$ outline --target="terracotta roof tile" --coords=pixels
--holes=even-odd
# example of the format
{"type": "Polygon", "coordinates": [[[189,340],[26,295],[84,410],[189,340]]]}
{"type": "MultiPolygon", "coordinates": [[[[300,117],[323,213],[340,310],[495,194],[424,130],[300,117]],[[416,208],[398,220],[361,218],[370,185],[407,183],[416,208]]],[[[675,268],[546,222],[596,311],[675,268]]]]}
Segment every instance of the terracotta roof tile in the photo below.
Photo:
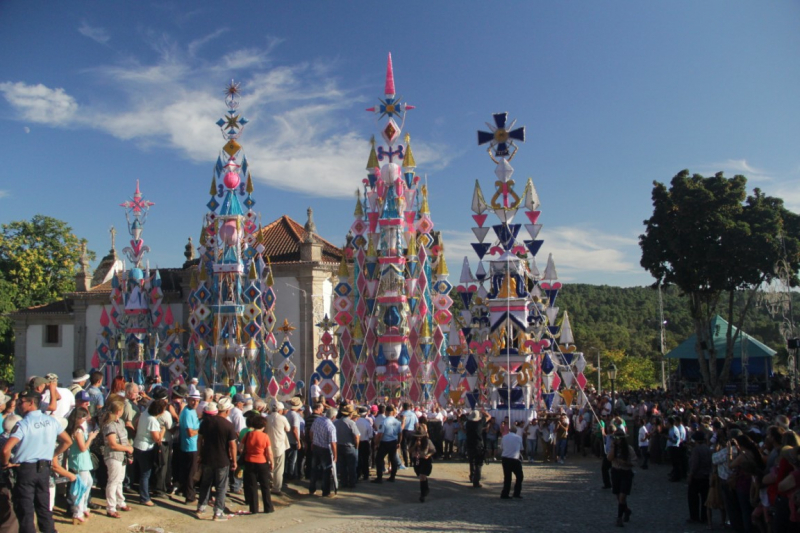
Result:
{"type": "MultiPolygon", "coordinates": [[[[264,246],[264,256],[269,257],[270,261],[277,263],[296,262],[301,261],[300,246],[306,237],[306,232],[303,226],[286,215],[283,216],[259,230],[257,237],[258,242],[264,246]]],[[[315,236],[322,245],[322,262],[339,262],[343,254],[341,250],[328,241],[315,234],[315,236]]]]}

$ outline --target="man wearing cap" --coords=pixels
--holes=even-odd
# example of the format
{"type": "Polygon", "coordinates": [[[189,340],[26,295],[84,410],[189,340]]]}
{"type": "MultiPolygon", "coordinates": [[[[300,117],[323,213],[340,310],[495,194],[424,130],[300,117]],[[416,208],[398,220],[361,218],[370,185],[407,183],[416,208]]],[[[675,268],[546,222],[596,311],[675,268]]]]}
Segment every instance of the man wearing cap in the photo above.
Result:
{"type": "MultiPolygon", "coordinates": [[[[243,395],[237,392],[232,395],[231,398],[233,406],[229,412],[228,419],[233,425],[237,435],[240,435],[242,431],[246,428],[246,422],[242,410],[245,403],[245,399],[243,395]]],[[[235,494],[241,494],[243,481],[242,479],[232,475],[230,479],[231,485],[231,492],[235,494]]]]}
{"type": "Polygon", "coordinates": [[[28,380],[28,388],[44,397],[44,392],[48,390],[48,402],[40,403],[42,411],[54,411],[57,407],[57,403],[59,396],[57,390],[57,378],[55,381],[39,376],[34,376],[28,380]]]}
{"type": "Polygon", "coordinates": [[[217,405],[212,401],[206,405],[203,418],[198,431],[198,462],[202,467],[202,474],[197,512],[199,518],[203,517],[210,499],[212,484],[217,492],[214,507],[214,521],[227,521],[225,513],[225,498],[227,491],[229,473],[237,469],[238,438],[233,425],[228,419],[229,412],[233,407],[230,398],[222,397],[217,405]]]}
{"type": "Polygon", "coordinates": [[[196,493],[194,480],[198,466],[197,456],[198,452],[198,432],[200,425],[197,409],[201,396],[198,391],[189,394],[186,407],[182,410],[179,419],[179,459],[177,463],[179,467],[178,479],[184,495],[186,504],[190,504],[196,501],[196,493]]]}
{"type": "Polygon", "coordinates": [[[192,377],[189,383],[189,395],[196,393],[200,393],[198,387],[199,381],[197,377],[192,377]]]}
{"type": "Polygon", "coordinates": [[[370,458],[374,431],[372,421],[367,418],[370,410],[366,407],[358,407],[358,417],[355,422],[357,428],[359,432],[358,459],[358,463],[356,479],[364,479],[365,481],[369,479],[370,458]]]}
{"type": "Polygon", "coordinates": [[[271,412],[267,417],[267,423],[266,432],[270,440],[273,457],[273,464],[272,477],[273,481],[271,490],[273,494],[280,495],[283,483],[283,478],[285,463],[286,451],[289,447],[288,434],[291,430],[290,424],[282,413],[285,408],[284,403],[277,401],[271,405],[271,412]]]}
{"type": "Polygon", "coordinates": [[[288,434],[289,446],[286,452],[285,461],[285,479],[290,480],[299,477],[297,465],[298,453],[302,446],[302,440],[300,437],[303,420],[299,412],[303,410],[303,403],[300,397],[295,396],[288,401],[288,410],[285,417],[290,426],[290,430],[288,434]]]}
{"type": "Polygon", "coordinates": [[[334,423],[337,435],[337,444],[338,456],[337,469],[341,478],[343,487],[348,488],[355,488],[357,476],[358,453],[360,433],[352,417],[357,416],[351,405],[345,404],[339,410],[340,417],[334,423]]]}
{"type": "Polygon", "coordinates": [[[395,415],[395,407],[389,404],[385,409],[385,417],[379,426],[375,437],[375,441],[378,448],[376,458],[376,479],[372,480],[373,483],[382,483],[383,472],[385,467],[385,459],[388,454],[390,461],[390,473],[389,482],[394,482],[397,471],[397,453],[402,425],[395,415]]]}
{"type": "Polygon", "coordinates": [[[321,478],[322,488],[322,496],[326,497],[330,495],[331,482],[330,475],[333,466],[333,462],[337,461],[337,437],[336,430],[332,421],[336,416],[337,412],[336,408],[328,408],[324,415],[316,418],[310,430],[312,445],[312,463],[310,479],[309,493],[313,495],[316,491],[317,480],[321,478]]]}
{"type": "Polygon", "coordinates": [[[84,368],[73,371],[72,376],[72,384],[67,389],[75,395],[80,391],[85,389],[86,384],[90,377],[84,368]]]}
{"type": "Polygon", "coordinates": [[[61,427],[58,421],[40,410],[41,395],[31,390],[27,390],[19,395],[19,408],[24,417],[19,423],[4,446],[0,458],[4,469],[13,464],[17,469],[16,483],[13,492],[14,509],[18,519],[21,533],[35,533],[37,529],[34,525],[34,512],[38,520],[38,530],[48,533],[54,531],[53,515],[50,506],[50,484],[51,464],[53,457],[66,451],[72,445],[72,439],[61,427]]]}

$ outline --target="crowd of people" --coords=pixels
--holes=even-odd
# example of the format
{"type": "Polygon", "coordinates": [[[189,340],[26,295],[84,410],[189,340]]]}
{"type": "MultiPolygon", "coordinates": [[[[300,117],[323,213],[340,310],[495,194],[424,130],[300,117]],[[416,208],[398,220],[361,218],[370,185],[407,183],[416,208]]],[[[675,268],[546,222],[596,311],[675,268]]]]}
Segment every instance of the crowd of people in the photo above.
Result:
{"type": "Polygon", "coordinates": [[[362,481],[394,483],[398,470],[412,468],[418,479],[420,503],[430,497],[435,460],[468,462],[470,486],[480,490],[484,464],[500,462],[503,472],[502,499],[522,499],[524,461],[565,464],[569,453],[600,456],[603,486],[613,492],[618,526],[625,526],[633,514],[627,499],[633,490],[634,468],[650,469],[650,462],[671,464],[670,481],[687,481],[688,521],[713,525],[715,510],[721,523],[737,531],[781,533],[800,529],[796,498],[800,493],[800,438],[796,432],[800,421],[800,403],[788,392],[738,398],[639,391],[615,396],[589,394],[582,406],[530,413],[526,420],[509,420],[508,412],[433,406],[426,410],[407,402],[365,405],[296,396],[284,402],[254,398],[232,386],[219,391],[199,387],[196,380],[168,388],[154,378],[141,387],[120,377],[105,385],[102,373],[75,370],[70,387],[59,386],[59,376],[30,377],[24,390],[14,395],[0,382],[0,420],[4,431],[0,439],[0,531],[37,532],[54,532],[53,508],[57,492],[64,495],[73,524],[80,525],[91,519],[94,510],[116,520],[129,510],[128,500],[149,508],[162,496],[195,508],[197,518],[224,521],[230,517],[225,498],[231,493],[243,496],[248,513],[274,512],[272,497],[283,494],[286,482],[325,498],[362,481]],[[105,509],[89,499],[93,488],[105,495],[105,509]]]}
{"type": "Polygon", "coordinates": [[[604,487],[619,495],[617,525],[621,526],[630,519],[631,512],[623,496],[630,494],[633,476],[629,473],[635,464],[645,471],[651,462],[668,464],[671,468],[667,478],[672,482],[686,482],[688,509],[686,521],[714,528],[715,512],[721,526],[739,532],[779,533],[800,531],[800,438],[800,401],[795,394],[784,390],[741,397],[667,393],[658,389],[622,393],[613,399],[601,395],[595,399],[593,407],[599,420],[590,442],[596,454],[603,457],[601,472],[604,487]]]}

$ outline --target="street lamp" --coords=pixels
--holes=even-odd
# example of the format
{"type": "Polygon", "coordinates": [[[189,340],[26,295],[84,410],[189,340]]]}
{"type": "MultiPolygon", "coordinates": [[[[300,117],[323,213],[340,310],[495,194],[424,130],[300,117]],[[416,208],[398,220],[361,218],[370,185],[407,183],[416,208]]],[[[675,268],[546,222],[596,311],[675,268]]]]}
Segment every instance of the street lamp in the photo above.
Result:
{"type": "Polygon", "coordinates": [[[608,368],[607,373],[608,378],[611,382],[612,410],[612,415],[614,415],[616,406],[615,403],[615,383],[617,376],[617,369],[616,365],[612,362],[608,368]]]}
{"type": "Polygon", "coordinates": [[[116,346],[120,364],[119,371],[119,375],[123,375],[123,355],[125,348],[125,336],[121,331],[117,337],[116,342],[116,346]]]}

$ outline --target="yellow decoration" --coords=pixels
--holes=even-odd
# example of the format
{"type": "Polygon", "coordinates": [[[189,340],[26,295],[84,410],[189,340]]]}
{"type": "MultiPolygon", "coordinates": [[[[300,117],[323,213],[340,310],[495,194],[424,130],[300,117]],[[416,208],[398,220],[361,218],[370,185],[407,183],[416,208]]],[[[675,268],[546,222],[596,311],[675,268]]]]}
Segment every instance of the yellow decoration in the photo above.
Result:
{"type": "Polygon", "coordinates": [[[368,239],[367,257],[377,257],[377,252],[372,238],[368,239]]]}
{"type": "Polygon", "coordinates": [[[403,161],[403,167],[408,168],[412,168],[416,167],[416,163],[411,149],[410,140],[410,135],[407,133],[405,136],[406,147],[407,149],[403,161]]]}
{"type": "Polygon", "coordinates": [[[565,389],[560,392],[561,397],[564,399],[565,406],[569,407],[572,403],[576,393],[575,389],[565,389]]]}
{"type": "Polygon", "coordinates": [[[207,272],[205,267],[201,264],[200,266],[199,264],[199,281],[203,282],[207,281],[207,272]]]}
{"type": "Polygon", "coordinates": [[[449,393],[450,398],[452,402],[454,405],[458,405],[460,403],[463,392],[459,389],[454,391],[452,389],[449,393]]]}
{"type": "Polygon", "coordinates": [[[214,172],[212,172],[212,179],[209,193],[211,196],[215,196],[217,191],[216,177],[215,176],[214,172]]]}
{"type": "Polygon", "coordinates": [[[508,180],[505,184],[499,180],[494,183],[497,189],[491,200],[490,204],[493,209],[517,209],[521,203],[521,199],[514,190],[513,187],[515,184],[514,180],[508,180]],[[513,202],[507,207],[499,203],[498,199],[505,189],[508,195],[513,198],[513,202]]]}
{"type": "Polygon", "coordinates": [[[517,385],[522,387],[523,386],[527,385],[529,381],[529,377],[527,373],[523,371],[520,372],[516,374],[517,385]]]}
{"type": "Polygon", "coordinates": [[[192,271],[191,277],[190,280],[190,287],[193,291],[197,289],[198,285],[198,280],[197,271],[192,271]]]}
{"type": "Polygon", "coordinates": [[[423,185],[421,189],[422,195],[422,200],[419,212],[422,215],[429,215],[430,213],[429,204],[428,206],[427,185],[423,185]]]}
{"type": "Polygon", "coordinates": [[[338,273],[337,273],[340,278],[348,278],[349,276],[349,271],[346,258],[343,255],[339,266],[338,273]]]}
{"type": "Polygon", "coordinates": [[[420,332],[420,336],[421,338],[430,337],[431,335],[431,330],[429,322],[427,319],[423,319],[422,328],[421,326],[420,332]]]}
{"type": "Polygon", "coordinates": [[[231,157],[238,153],[241,147],[235,140],[231,139],[230,141],[223,146],[223,150],[231,157]]]}
{"type": "Polygon", "coordinates": [[[361,202],[360,191],[356,189],[357,195],[357,200],[356,207],[354,212],[354,216],[360,218],[362,218],[364,215],[363,207],[361,202]]]}
{"type": "Polygon", "coordinates": [[[251,261],[250,266],[248,277],[249,280],[253,280],[257,279],[256,267],[255,266],[255,261],[251,261]]]}
{"type": "Polygon", "coordinates": [[[362,340],[364,337],[360,322],[356,317],[354,320],[354,324],[352,330],[352,337],[355,339],[362,340]]]}
{"type": "Polygon", "coordinates": [[[411,259],[411,258],[416,259],[417,251],[417,245],[416,240],[414,236],[409,239],[408,243],[407,254],[406,252],[407,257],[411,259]]]}
{"type": "Polygon", "coordinates": [[[248,171],[246,187],[246,191],[248,194],[252,194],[254,190],[253,184],[252,182],[251,175],[248,171]]]}
{"type": "Polygon", "coordinates": [[[371,147],[369,156],[366,168],[369,172],[376,168],[380,167],[375,149],[375,140],[374,135],[370,141],[371,147]]]}
{"type": "Polygon", "coordinates": [[[439,276],[445,276],[449,275],[449,273],[446,262],[443,247],[439,253],[439,258],[437,266],[436,273],[439,276]]]}
{"type": "Polygon", "coordinates": [[[510,274],[506,274],[498,294],[498,298],[516,298],[516,292],[517,282],[510,274]]]}

